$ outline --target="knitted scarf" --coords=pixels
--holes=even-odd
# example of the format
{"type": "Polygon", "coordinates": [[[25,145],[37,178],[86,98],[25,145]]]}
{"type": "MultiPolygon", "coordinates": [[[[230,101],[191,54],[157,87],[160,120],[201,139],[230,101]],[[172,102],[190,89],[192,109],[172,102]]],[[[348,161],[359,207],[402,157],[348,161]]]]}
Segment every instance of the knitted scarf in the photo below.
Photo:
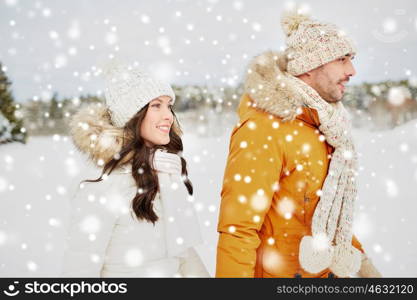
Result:
{"type": "Polygon", "coordinates": [[[320,200],[314,212],[312,223],[312,236],[304,236],[300,242],[299,259],[302,268],[311,273],[317,273],[328,268],[338,277],[347,277],[357,272],[361,264],[361,252],[351,245],[354,207],[357,191],[355,176],[357,171],[357,156],[351,134],[351,125],[348,113],[341,102],[331,104],[322,99],[315,90],[298,78],[288,75],[304,98],[304,104],[318,111],[320,122],[319,129],[329,144],[335,148],[331,158],[329,170],[322,187],[320,200]]]}
{"type": "Polygon", "coordinates": [[[162,213],[158,215],[163,221],[165,225],[165,232],[167,251],[168,256],[184,256],[187,249],[202,243],[202,239],[198,219],[192,200],[187,191],[183,181],[181,171],[182,171],[181,158],[177,155],[157,149],[154,154],[153,167],[157,170],[159,185],[159,194],[162,205],[162,213]]]}

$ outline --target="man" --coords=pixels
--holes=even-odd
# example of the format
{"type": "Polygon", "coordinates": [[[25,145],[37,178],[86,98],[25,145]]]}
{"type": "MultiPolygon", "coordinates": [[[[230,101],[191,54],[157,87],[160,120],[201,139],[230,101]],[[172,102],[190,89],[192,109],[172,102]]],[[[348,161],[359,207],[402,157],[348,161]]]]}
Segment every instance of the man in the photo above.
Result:
{"type": "Polygon", "coordinates": [[[348,277],[357,275],[363,277],[381,277],[370,261],[360,243],[352,233],[354,202],[357,193],[356,186],[357,156],[350,132],[349,118],[341,102],[346,84],[355,73],[352,63],[355,51],[351,41],[333,25],[320,22],[295,12],[283,16],[282,23],[286,35],[287,49],[282,53],[269,51],[255,58],[249,66],[245,83],[245,91],[238,109],[240,120],[232,133],[228,158],[224,179],[218,229],[219,234],[216,277],[348,277]]]}

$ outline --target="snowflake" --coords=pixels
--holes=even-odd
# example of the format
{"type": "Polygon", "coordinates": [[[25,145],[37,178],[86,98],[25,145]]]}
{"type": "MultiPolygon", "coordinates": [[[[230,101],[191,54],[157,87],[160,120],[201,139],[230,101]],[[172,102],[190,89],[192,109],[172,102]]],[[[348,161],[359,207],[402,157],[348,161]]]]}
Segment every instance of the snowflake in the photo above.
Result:
{"type": "Polygon", "coordinates": [[[246,183],[250,183],[252,179],[251,178],[250,176],[245,176],[244,179],[245,184],[246,183]]]}
{"type": "Polygon", "coordinates": [[[4,161],[9,165],[13,164],[14,160],[13,157],[9,155],[5,155],[4,157],[4,161]]]}
{"type": "Polygon", "coordinates": [[[263,189],[259,189],[256,194],[254,194],[251,198],[250,204],[252,208],[256,211],[262,211],[266,209],[268,204],[268,200],[263,189]]]}
{"type": "Polygon", "coordinates": [[[96,233],[100,230],[101,224],[101,223],[98,217],[94,215],[88,215],[81,221],[80,228],[84,233],[92,234],[96,233]]]}
{"type": "Polygon", "coordinates": [[[1,177],[0,178],[0,193],[6,191],[8,184],[7,180],[5,178],[1,177]]]}
{"type": "Polygon", "coordinates": [[[60,227],[61,225],[61,221],[58,219],[54,218],[50,218],[48,222],[50,226],[55,227],[60,227]]]}
{"type": "Polygon", "coordinates": [[[79,25],[77,21],[73,21],[71,24],[71,27],[68,29],[67,34],[69,38],[75,40],[79,38],[80,36],[80,30],[79,25]]]}
{"type": "Polygon", "coordinates": [[[309,153],[311,149],[311,145],[307,143],[304,143],[302,146],[302,152],[303,154],[307,154],[309,153]]]}
{"type": "Polygon", "coordinates": [[[113,32],[108,32],[105,37],[105,40],[108,45],[114,45],[117,41],[118,40],[117,35],[113,32]]]}
{"type": "Polygon", "coordinates": [[[295,208],[293,201],[289,198],[288,197],[284,197],[278,204],[277,209],[280,214],[284,216],[284,218],[289,219],[291,218],[295,208]]]}
{"type": "Polygon", "coordinates": [[[407,98],[411,98],[411,95],[409,90],[405,87],[401,87],[403,86],[399,87],[393,87],[389,89],[388,94],[388,102],[393,105],[395,106],[399,106],[403,104],[407,98]]]}
{"type": "Polygon", "coordinates": [[[151,23],[150,22],[150,18],[149,16],[144,14],[144,15],[141,16],[141,22],[145,24],[151,23]]]}
{"type": "Polygon", "coordinates": [[[194,206],[197,212],[199,212],[203,210],[204,209],[204,205],[200,202],[199,202],[194,205],[194,206]]]}
{"type": "Polygon", "coordinates": [[[388,18],[384,20],[382,25],[384,33],[386,33],[390,34],[395,32],[396,30],[397,32],[397,23],[394,19],[390,18],[388,18]]]}
{"type": "Polygon", "coordinates": [[[57,68],[57,69],[65,67],[68,63],[68,60],[66,55],[64,54],[60,54],[55,57],[55,68],[57,68]]]}
{"type": "Polygon", "coordinates": [[[90,258],[93,263],[99,263],[101,259],[99,255],[95,254],[92,254],[91,253],[90,258]]]}
{"type": "Polygon", "coordinates": [[[243,195],[239,195],[238,197],[238,201],[243,204],[244,203],[248,202],[247,201],[246,197],[243,195]]]}
{"type": "Polygon", "coordinates": [[[144,258],[141,250],[136,248],[132,248],[134,249],[130,249],[125,253],[124,260],[125,264],[130,267],[136,267],[140,266],[143,262],[144,258]]]}
{"type": "Polygon", "coordinates": [[[242,10],[244,5],[243,4],[241,1],[234,1],[233,4],[234,9],[238,11],[242,10]]]}
{"type": "Polygon", "coordinates": [[[303,165],[299,164],[296,165],[296,170],[298,171],[302,171],[303,169],[303,165]]]}
{"type": "Polygon", "coordinates": [[[6,243],[7,239],[7,235],[4,231],[0,231],[0,246],[4,245],[6,243]]]}
{"type": "Polygon", "coordinates": [[[276,273],[277,269],[278,269],[282,266],[283,262],[283,258],[278,251],[273,248],[269,247],[267,248],[266,248],[263,254],[262,261],[264,269],[268,272],[272,274],[276,273]]]}
{"type": "Polygon", "coordinates": [[[17,4],[18,0],[7,0],[5,1],[6,5],[11,6],[13,6],[17,4]]]}
{"type": "Polygon", "coordinates": [[[210,213],[211,212],[215,212],[216,210],[216,206],[214,205],[210,205],[208,209],[210,213]]]}
{"type": "Polygon", "coordinates": [[[35,262],[31,261],[30,261],[28,262],[27,263],[27,268],[30,269],[28,270],[33,272],[37,271],[38,267],[38,266],[35,262]]]}
{"type": "Polygon", "coordinates": [[[253,218],[253,222],[255,223],[259,223],[261,219],[259,215],[255,215],[253,218]]]}
{"type": "Polygon", "coordinates": [[[395,181],[394,181],[390,179],[386,179],[385,182],[387,195],[390,197],[394,197],[398,196],[399,190],[398,192],[398,187],[395,181]]]}
{"type": "Polygon", "coordinates": [[[256,22],[255,21],[252,25],[252,29],[257,32],[260,32],[262,28],[261,24],[260,24],[256,22]]]}
{"type": "Polygon", "coordinates": [[[178,183],[174,182],[171,184],[171,189],[176,190],[177,190],[179,186],[178,187],[178,183]]]}
{"type": "Polygon", "coordinates": [[[408,144],[406,143],[401,143],[400,146],[400,151],[403,152],[408,152],[409,148],[408,144]]]}
{"type": "Polygon", "coordinates": [[[377,244],[376,243],[373,247],[373,250],[377,253],[381,253],[382,249],[381,245],[377,244]]]}
{"type": "Polygon", "coordinates": [[[43,16],[47,18],[51,16],[52,15],[52,11],[48,8],[44,8],[42,11],[43,16]]]}
{"type": "Polygon", "coordinates": [[[325,233],[321,233],[316,235],[313,237],[313,248],[319,251],[321,251],[327,249],[329,246],[330,245],[328,237],[325,233]]]}
{"type": "Polygon", "coordinates": [[[65,187],[61,185],[60,185],[58,186],[57,186],[56,190],[58,194],[63,195],[65,195],[67,191],[65,187]]]}

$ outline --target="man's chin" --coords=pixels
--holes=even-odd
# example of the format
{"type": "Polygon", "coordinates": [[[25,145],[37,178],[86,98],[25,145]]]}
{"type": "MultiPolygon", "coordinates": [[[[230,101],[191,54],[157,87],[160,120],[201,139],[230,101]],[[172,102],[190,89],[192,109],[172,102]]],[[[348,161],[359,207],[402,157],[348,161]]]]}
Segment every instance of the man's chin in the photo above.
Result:
{"type": "Polygon", "coordinates": [[[344,96],[336,98],[334,97],[326,99],[324,99],[326,102],[331,103],[336,103],[342,101],[343,97],[344,96]]]}
{"type": "Polygon", "coordinates": [[[344,94],[342,91],[341,93],[337,93],[337,95],[333,95],[326,100],[326,101],[330,103],[336,103],[342,101],[344,94]]]}

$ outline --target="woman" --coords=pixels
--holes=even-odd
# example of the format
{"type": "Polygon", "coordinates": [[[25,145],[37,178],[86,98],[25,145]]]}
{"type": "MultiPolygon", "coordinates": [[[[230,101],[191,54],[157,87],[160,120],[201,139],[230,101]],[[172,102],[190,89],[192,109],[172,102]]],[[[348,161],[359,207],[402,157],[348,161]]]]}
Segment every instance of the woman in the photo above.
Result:
{"type": "Polygon", "coordinates": [[[100,178],[82,182],[74,200],[65,256],[63,276],[94,277],[210,277],[194,247],[201,242],[198,220],[192,205],[193,186],[187,176],[186,162],[180,155],[183,149],[179,126],[172,109],[176,97],[170,86],[152,78],[135,69],[119,66],[106,73],[107,80],[105,93],[106,105],[95,105],[84,108],[73,117],[71,124],[71,132],[74,143],[81,151],[89,154],[89,159],[102,169],[100,178]]]}

